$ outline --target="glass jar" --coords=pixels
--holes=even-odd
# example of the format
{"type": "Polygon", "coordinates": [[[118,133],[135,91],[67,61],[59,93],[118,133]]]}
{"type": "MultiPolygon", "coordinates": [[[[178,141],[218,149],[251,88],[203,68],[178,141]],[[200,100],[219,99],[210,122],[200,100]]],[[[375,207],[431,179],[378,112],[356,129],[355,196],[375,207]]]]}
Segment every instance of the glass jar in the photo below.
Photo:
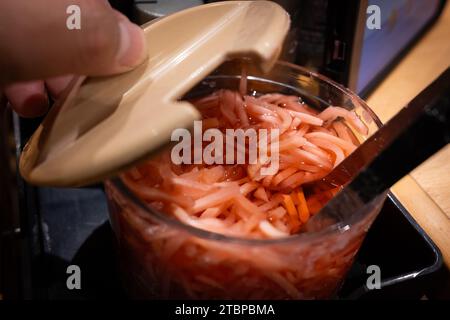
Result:
{"type": "MultiPolygon", "coordinates": [[[[380,210],[385,199],[385,194],[352,214],[349,221],[341,221],[316,232],[310,232],[279,239],[245,239],[222,235],[195,228],[153,209],[129,190],[119,177],[104,182],[109,204],[111,224],[117,239],[120,267],[124,285],[131,297],[138,298],[166,299],[322,299],[334,297],[352,263],[371,224],[380,210]]],[[[299,96],[312,107],[320,110],[330,105],[339,106],[356,112],[369,129],[369,137],[381,124],[377,117],[362,100],[349,90],[320,75],[289,63],[279,62],[269,74],[263,74],[256,68],[247,65],[248,91],[260,93],[281,93],[299,96]]],[[[202,96],[222,88],[238,90],[242,68],[231,62],[222,66],[188,93],[188,97],[202,96]]],[[[361,141],[366,138],[354,132],[355,136],[361,141]]]]}

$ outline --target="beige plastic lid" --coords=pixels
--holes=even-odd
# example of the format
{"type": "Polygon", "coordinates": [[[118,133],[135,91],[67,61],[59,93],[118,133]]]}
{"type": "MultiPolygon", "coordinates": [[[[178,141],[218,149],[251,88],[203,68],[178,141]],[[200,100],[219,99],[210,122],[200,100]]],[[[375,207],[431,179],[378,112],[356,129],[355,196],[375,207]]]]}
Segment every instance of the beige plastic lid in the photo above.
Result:
{"type": "Polygon", "coordinates": [[[277,4],[267,1],[225,1],[191,8],[152,22],[143,26],[149,47],[149,60],[132,71],[116,76],[88,78],[84,83],[79,79],[61,100],[56,103],[23,150],[19,165],[22,176],[31,184],[58,186],[79,186],[103,180],[144,159],[169,142],[173,130],[177,128],[191,128],[194,120],[201,118],[198,112],[190,103],[177,101],[181,97],[228,58],[246,56],[254,59],[265,70],[269,71],[277,59],[290,22],[288,14],[277,4]]]}

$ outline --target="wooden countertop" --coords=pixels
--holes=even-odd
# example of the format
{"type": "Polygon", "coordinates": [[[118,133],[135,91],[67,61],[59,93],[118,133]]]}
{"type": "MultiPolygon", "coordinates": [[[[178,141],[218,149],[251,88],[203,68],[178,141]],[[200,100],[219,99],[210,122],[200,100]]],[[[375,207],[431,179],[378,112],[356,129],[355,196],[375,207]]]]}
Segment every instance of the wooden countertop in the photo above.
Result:
{"type": "MultiPolygon", "coordinates": [[[[377,114],[383,122],[388,120],[446,69],[450,66],[450,3],[447,4],[440,18],[424,36],[388,75],[367,100],[368,104],[377,114]]],[[[450,144],[410,174],[397,183],[391,190],[413,217],[429,235],[442,251],[446,265],[450,269],[450,144]]]]}

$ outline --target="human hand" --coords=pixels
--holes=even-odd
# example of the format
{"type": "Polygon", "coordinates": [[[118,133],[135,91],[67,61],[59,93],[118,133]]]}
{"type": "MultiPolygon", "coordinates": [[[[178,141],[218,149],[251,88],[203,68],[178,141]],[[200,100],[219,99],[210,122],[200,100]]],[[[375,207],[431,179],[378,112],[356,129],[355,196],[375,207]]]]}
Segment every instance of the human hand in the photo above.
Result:
{"type": "Polygon", "coordinates": [[[0,90],[4,92],[11,105],[18,114],[25,117],[40,116],[48,110],[48,93],[56,98],[68,84],[75,75],[87,75],[94,76],[114,74],[128,71],[140,64],[147,57],[146,45],[142,29],[132,23],[123,15],[113,9],[106,0],[0,0],[0,90]],[[68,30],[66,23],[69,14],[65,12],[70,5],[78,5],[81,11],[81,29],[68,30]]]}

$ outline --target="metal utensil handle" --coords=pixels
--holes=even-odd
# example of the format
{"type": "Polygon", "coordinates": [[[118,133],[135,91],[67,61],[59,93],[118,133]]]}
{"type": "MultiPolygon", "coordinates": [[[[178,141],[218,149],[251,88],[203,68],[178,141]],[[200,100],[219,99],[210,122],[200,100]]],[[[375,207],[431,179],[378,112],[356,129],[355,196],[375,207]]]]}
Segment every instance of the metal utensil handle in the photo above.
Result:
{"type": "Polygon", "coordinates": [[[366,142],[362,146],[367,158],[371,157],[371,161],[350,184],[349,187],[357,192],[366,203],[390,187],[396,182],[450,142],[450,67],[442,75],[423,91],[366,142]]]}
{"type": "MultiPolygon", "coordinates": [[[[353,215],[363,206],[369,203],[378,196],[385,193],[387,189],[447,144],[450,140],[450,67],[435,81],[415,98],[386,124],[367,140],[334,170],[330,179],[334,183],[341,183],[344,178],[351,182],[329,202],[313,220],[318,220],[322,217],[330,217],[338,221],[342,221],[353,215]]],[[[315,222],[311,221],[312,228],[315,222]]]]}

